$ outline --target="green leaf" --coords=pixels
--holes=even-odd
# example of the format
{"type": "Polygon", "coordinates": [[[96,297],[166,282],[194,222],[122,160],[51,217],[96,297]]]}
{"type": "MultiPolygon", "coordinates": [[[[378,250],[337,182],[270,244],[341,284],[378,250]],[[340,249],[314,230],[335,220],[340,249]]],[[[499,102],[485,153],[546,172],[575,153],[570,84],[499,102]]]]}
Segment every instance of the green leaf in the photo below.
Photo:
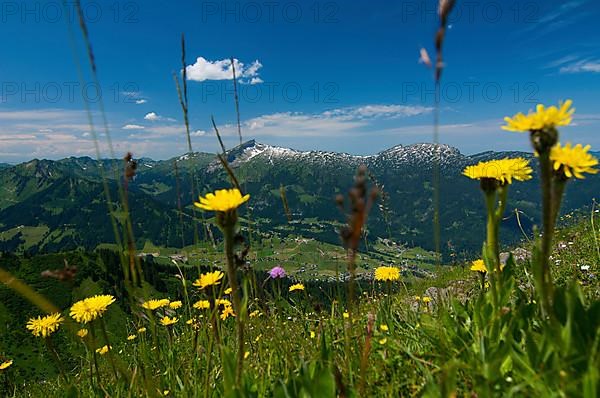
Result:
{"type": "Polygon", "coordinates": [[[79,396],[78,390],[75,385],[71,385],[66,391],[64,397],[67,398],[78,398],[79,396]]]}

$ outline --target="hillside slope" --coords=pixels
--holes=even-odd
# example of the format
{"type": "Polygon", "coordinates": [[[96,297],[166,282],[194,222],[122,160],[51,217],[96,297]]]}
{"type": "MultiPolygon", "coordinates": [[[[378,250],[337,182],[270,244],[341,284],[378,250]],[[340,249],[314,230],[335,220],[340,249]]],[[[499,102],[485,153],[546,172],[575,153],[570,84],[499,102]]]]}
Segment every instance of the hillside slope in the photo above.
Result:
{"type": "MultiPolygon", "coordinates": [[[[389,237],[412,246],[432,249],[433,221],[433,171],[437,161],[440,167],[440,210],[443,248],[445,252],[479,250],[483,231],[482,201],[476,183],[461,175],[463,168],[478,161],[509,156],[524,156],[536,162],[531,154],[512,152],[488,152],[467,156],[447,145],[420,144],[405,146],[399,145],[371,156],[357,156],[341,153],[315,151],[303,152],[250,141],[226,153],[228,160],[245,189],[252,195],[249,218],[257,229],[271,230],[288,224],[282,201],[280,188],[284,187],[293,222],[282,229],[281,233],[296,233],[330,242],[337,242],[336,224],[344,217],[333,205],[335,196],[346,191],[351,185],[356,168],[363,163],[368,167],[371,182],[378,185],[383,193],[369,220],[369,237],[389,237]],[[306,229],[306,219],[320,223],[320,227],[306,229]]],[[[54,236],[32,245],[36,250],[58,250],[80,246],[93,249],[98,243],[115,241],[104,198],[103,177],[107,180],[112,200],[117,204],[119,196],[115,176],[122,172],[122,160],[97,161],[90,158],[68,158],[57,161],[35,160],[0,170],[0,232],[23,226],[33,227],[46,226],[54,236]]],[[[182,229],[185,243],[194,240],[191,183],[194,174],[196,194],[230,185],[228,177],[213,154],[194,153],[163,161],[155,161],[145,158],[139,159],[136,178],[129,184],[129,198],[136,239],[140,248],[146,240],[165,246],[180,246],[182,229]],[[184,214],[182,224],[179,219],[177,193],[178,187],[184,214]]],[[[522,212],[521,223],[527,231],[538,218],[539,210],[533,199],[539,197],[537,178],[533,181],[512,185],[503,233],[505,240],[512,241],[521,234],[515,218],[510,212],[517,207],[522,212]]],[[[588,205],[600,187],[600,176],[590,176],[583,184],[576,180],[569,184],[564,205],[566,211],[588,205]]],[[[0,250],[14,250],[25,245],[25,240],[10,233],[0,237],[0,250]]],[[[205,231],[199,226],[199,236],[203,237],[205,231]]]]}

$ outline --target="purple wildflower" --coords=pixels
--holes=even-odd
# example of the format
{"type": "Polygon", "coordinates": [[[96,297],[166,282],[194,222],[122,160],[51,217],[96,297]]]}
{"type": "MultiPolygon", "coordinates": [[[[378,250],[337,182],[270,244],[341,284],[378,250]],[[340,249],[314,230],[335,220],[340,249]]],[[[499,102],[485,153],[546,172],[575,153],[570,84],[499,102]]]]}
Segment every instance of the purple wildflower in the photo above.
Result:
{"type": "Polygon", "coordinates": [[[274,279],[278,278],[282,278],[286,277],[286,273],[284,269],[280,266],[274,266],[269,272],[270,277],[274,279]]]}

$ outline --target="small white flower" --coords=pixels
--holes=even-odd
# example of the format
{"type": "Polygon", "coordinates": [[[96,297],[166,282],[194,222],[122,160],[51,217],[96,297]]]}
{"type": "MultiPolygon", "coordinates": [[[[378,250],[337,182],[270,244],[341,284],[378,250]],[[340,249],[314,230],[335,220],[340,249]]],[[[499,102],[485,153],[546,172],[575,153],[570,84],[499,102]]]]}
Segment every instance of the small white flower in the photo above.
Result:
{"type": "Polygon", "coordinates": [[[583,271],[587,271],[591,268],[590,267],[589,265],[583,265],[579,267],[581,268],[580,269],[583,271]]]}

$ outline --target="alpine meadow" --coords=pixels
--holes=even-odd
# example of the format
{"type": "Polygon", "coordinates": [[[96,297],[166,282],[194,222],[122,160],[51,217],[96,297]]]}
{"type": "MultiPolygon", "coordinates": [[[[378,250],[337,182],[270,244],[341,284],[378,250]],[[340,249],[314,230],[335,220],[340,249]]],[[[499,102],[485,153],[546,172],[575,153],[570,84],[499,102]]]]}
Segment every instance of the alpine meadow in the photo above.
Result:
{"type": "Polygon", "coordinates": [[[3,51],[0,111],[0,395],[7,397],[275,397],[279,398],[424,397],[599,397],[600,391],[600,179],[598,127],[600,7],[594,0],[497,2],[485,0],[331,1],[86,1],[3,1],[0,18],[7,41],[3,51]]]}

